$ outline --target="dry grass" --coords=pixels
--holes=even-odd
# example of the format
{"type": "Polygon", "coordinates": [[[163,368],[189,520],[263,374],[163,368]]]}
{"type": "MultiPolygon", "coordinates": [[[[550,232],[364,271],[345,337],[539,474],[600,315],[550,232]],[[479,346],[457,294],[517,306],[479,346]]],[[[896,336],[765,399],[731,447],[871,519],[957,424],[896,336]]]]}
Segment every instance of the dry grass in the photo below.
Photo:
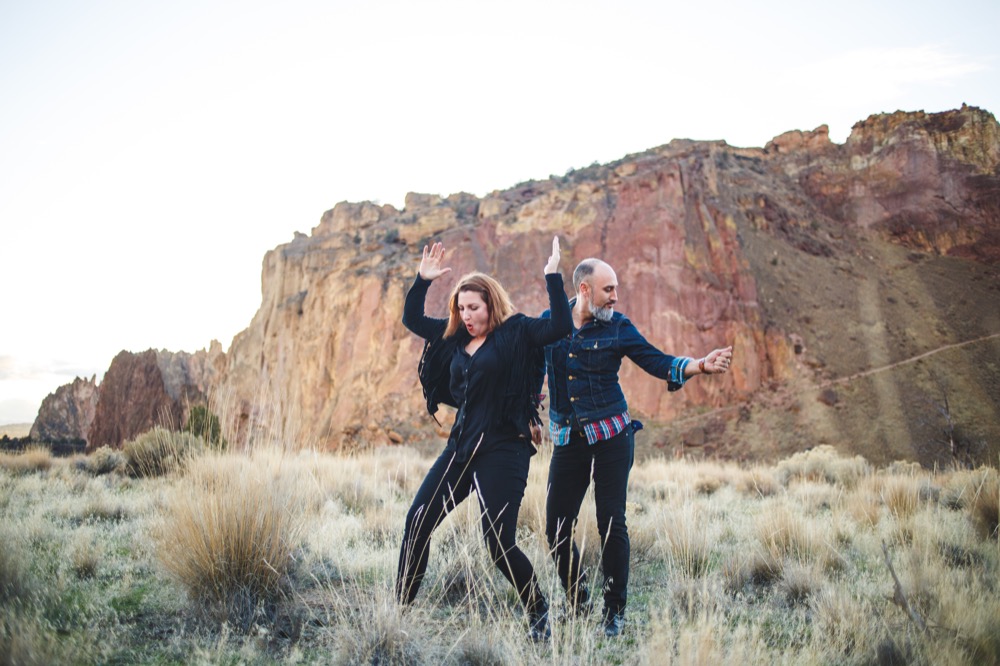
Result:
{"type": "Polygon", "coordinates": [[[783,505],[775,505],[772,509],[760,515],[755,525],[759,542],[764,552],[774,560],[793,559],[801,562],[813,559],[816,552],[816,542],[810,525],[783,505]]]}
{"type": "Polygon", "coordinates": [[[30,446],[22,452],[13,454],[5,453],[0,453],[0,468],[12,474],[19,475],[46,472],[53,466],[53,458],[48,448],[40,446],[30,446]]]}
{"type": "Polygon", "coordinates": [[[921,480],[913,476],[908,475],[904,476],[888,476],[882,485],[882,499],[891,514],[898,519],[904,519],[913,515],[920,506],[922,486],[921,480]]]}
{"type": "Polygon", "coordinates": [[[983,538],[997,540],[1000,523],[1000,478],[995,470],[982,470],[981,480],[976,487],[969,504],[969,512],[976,527],[983,538]]]}
{"type": "Polygon", "coordinates": [[[600,549],[591,497],[583,502],[577,534],[597,607],[592,615],[569,614],[543,536],[547,450],[533,459],[517,540],[532,563],[552,607],[553,640],[545,646],[529,642],[521,604],[485,553],[474,497],[452,512],[435,533],[426,580],[413,606],[402,610],[392,596],[403,517],[430,461],[400,446],[346,456],[303,451],[285,455],[257,447],[253,453],[197,456],[167,475],[133,478],[114,472],[98,475],[81,462],[54,461],[42,474],[0,469],[0,652],[24,663],[443,663],[447,664],[996,663],[1000,658],[1000,609],[996,471],[989,469],[930,472],[902,464],[882,471],[824,449],[812,450],[774,467],[742,468],[721,463],[651,460],[636,464],[630,481],[629,528],[633,549],[626,632],[622,640],[606,640],[600,630],[600,549]],[[907,599],[930,628],[920,632],[909,614],[891,601],[895,590],[881,551],[885,542],[907,599]]]}
{"type": "Polygon", "coordinates": [[[0,533],[0,607],[8,607],[27,599],[31,590],[27,569],[24,560],[23,550],[18,541],[17,536],[4,528],[0,533]]]}
{"type": "Polygon", "coordinates": [[[260,454],[249,457],[211,455],[196,460],[174,491],[159,536],[159,557],[165,567],[183,586],[201,612],[245,630],[262,614],[267,614],[273,607],[285,583],[301,524],[300,515],[302,475],[278,454],[260,454]]]}
{"type": "Polygon", "coordinates": [[[70,556],[72,569],[79,578],[92,578],[97,574],[102,558],[102,547],[97,541],[92,530],[77,532],[70,556]]]}
{"type": "Polygon", "coordinates": [[[714,544],[706,527],[706,521],[702,512],[686,507],[678,511],[670,511],[655,522],[660,526],[657,531],[658,541],[661,545],[661,551],[673,567],[685,576],[696,578],[702,576],[708,571],[714,549],[714,544]]]}

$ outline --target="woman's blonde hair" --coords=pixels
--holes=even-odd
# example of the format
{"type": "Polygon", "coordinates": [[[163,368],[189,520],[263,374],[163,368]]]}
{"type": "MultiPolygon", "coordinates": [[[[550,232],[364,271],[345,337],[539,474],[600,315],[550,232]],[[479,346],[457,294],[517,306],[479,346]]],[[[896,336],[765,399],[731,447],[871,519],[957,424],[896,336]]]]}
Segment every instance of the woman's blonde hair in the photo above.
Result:
{"type": "Polygon", "coordinates": [[[513,314],[514,307],[506,290],[497,280],[483,273],[473,272],[463,276],[455,286],[449,298],[449,320],[443,337],[451,337],[463,326],[460,314],[458,310],[458,298],[460,293],[469,291],[478,293],[486,305],[489,317],[487,333],[491,332],[513,314]]]}

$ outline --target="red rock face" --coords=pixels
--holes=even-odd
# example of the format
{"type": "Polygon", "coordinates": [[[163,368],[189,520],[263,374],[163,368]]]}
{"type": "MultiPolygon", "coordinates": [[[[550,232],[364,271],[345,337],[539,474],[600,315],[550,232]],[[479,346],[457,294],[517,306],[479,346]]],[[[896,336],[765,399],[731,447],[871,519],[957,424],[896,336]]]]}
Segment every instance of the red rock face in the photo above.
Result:
{"type": "Polygon", "coordinates": [[[124,441],[169,420],[178,424],[182,421],[179,404],[168,395],[156,358],[156,351],[148,350],[139,354],[123,351],[115,357],[101,384],[95,419],[88,436],[88,452],[103,446],[120,447],[124,441]]]}
{"type": "Polygon", "coordinates": [[[126,441],[156,426],[164,426],[176,429],[184,425],[192,406],[206,404],[210,387],[215,383],[225,360],[220,346],[216,341],[207,352],[203,350],[195,353],[148,350],[137,354],[125,351],[116,356],[99,387],[93,422],[87,433],[87,450],[91,451],[103,445],[119,447],[126,441]]]}

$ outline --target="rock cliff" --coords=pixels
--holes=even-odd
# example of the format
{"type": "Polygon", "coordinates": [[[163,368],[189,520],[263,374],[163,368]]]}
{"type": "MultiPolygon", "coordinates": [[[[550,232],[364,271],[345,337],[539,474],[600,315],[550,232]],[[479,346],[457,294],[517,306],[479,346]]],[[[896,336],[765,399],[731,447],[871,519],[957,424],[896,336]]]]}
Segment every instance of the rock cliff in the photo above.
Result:
{"type": "Polygon", "coordinates": [[[479,197],[408,194],[403,209],[369,203],[341,203],[323,215],[318,227],[267,253],[262,265],[262,306],[247,329],[232,341],[222,386],[239,400],[243,422],[270,418],[304,445],[330,447],[422,437],[428,428],[414,371],[421,343],[399,324],[403,297],[415,272],[422,244],[439,239],[450,249],[454,272],[431,288],[427,311],[440,315],[453,280],[468,270],[484,270],[504,281],[520,311],[535,315],[545,307],[541,273],[552,233],[562,238],[564,275],[585,256],[600,256],[616,267],[622,287],[620,307],[662,350],[696,356],[720,345],[736,344],[736,365],[729,376],[696,379],[677,394],[626,362],[621,377],[634,412],[653,425],[648,438],[654,446],[738,457],[777,455],[824,442],[879,459],[910,458],[926,462],[996,450],[999,418],[995,377],[970,359],[999,357],[997,339],[951,348],[1000,331],[995,301],[1000,250],[1000,128],[991,114],[970,106],[944,114],[900,113],[873,116],[857,124],[845,145],[831,144],[825,128],[781,135],[762,149],[738,149],[721,142],[676,141],[644,153],[479,197]],[[943,444],[948,419],[964,422],[960,443],[943,444]],[[944,403],[955,413],[940,416],[944,403]]]}
{"type": "Polygon", "coordinates": [[[44,399],[31,429],[29,437],[33,440],[51,442],[78,442],[86,440],[91,426],[94,420],[98,396],[98,387],[94,376],[88,380],[77,377],[73,382],[62,386],[44,399]]]}
{"type": "Polygon", "coordinates": [[[158,425],[165,424],[177,427],[185,425],[191,406],[207,404],[211,388],[217,381],[224,358],[220,343],[213,341],[212,348],[194,353],[150,350],[140,353],[122,351],[114,358],[99,387],[91,424],[86,436],[88,452],[102,446],[120,447],[123,442],[158,425]]]}
{"type": "Polygon", "coordinates": [[[670,353],[698,356],[720,345],[735,344],[733,372],[721,377],[698,377],[676,394],[626,361],[620,375],[634,413],[648,424],[639,446],[645,451],[769,459],[825,442],[880,462],[904,457],[928,464],[965,460],[995,460],[1000,451],[1000,270],[1000,127],[992,115],[973,106],[943,113],[904,112],[876,115],[856,124],[843,146],[830,142],[826,127],[783,134],[759,149],[681,140],[616,161],[492,192],[486,196],[409,194],[402,209],[365,202],[336,204],[311,231],[267,253],[262,264],[262,306],[225,355],[218,349],[201,372],[165,372],[150,353],[115,362],[102,384],[90,444],[115,443],[162,412],[176,419],[186,381],[215,396],[235,442],[262,422],[297,445],[330,448],[402,441],[440,447],[440,432],[424,410],[415,371],[422,343],[399,323],[403,301],[425,243],[439,239],[449,248],[452,273],[430,288],[427,312],[443,316],[446,295],[460,274],[474,269],[494,274],[507,286],[519,311],[537,315],[546,305],[541,272],[553,233],[562,238],[564,276],[583,258],[599,255],[615,267],[621,284],[620,307],[655,345],[670,353]]]}

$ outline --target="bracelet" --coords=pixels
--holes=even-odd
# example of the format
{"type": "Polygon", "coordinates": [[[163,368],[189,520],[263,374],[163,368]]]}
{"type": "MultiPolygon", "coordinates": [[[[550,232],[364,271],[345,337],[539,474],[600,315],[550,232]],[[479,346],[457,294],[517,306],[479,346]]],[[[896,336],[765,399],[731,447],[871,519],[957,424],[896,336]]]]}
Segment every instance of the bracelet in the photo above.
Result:
{"type": "Polygon", "coordinates": [[[704,357],[698,361],[698,367],[701,373],[704,374],[708,374],[705,368],[705,359],[704,357]]]}

